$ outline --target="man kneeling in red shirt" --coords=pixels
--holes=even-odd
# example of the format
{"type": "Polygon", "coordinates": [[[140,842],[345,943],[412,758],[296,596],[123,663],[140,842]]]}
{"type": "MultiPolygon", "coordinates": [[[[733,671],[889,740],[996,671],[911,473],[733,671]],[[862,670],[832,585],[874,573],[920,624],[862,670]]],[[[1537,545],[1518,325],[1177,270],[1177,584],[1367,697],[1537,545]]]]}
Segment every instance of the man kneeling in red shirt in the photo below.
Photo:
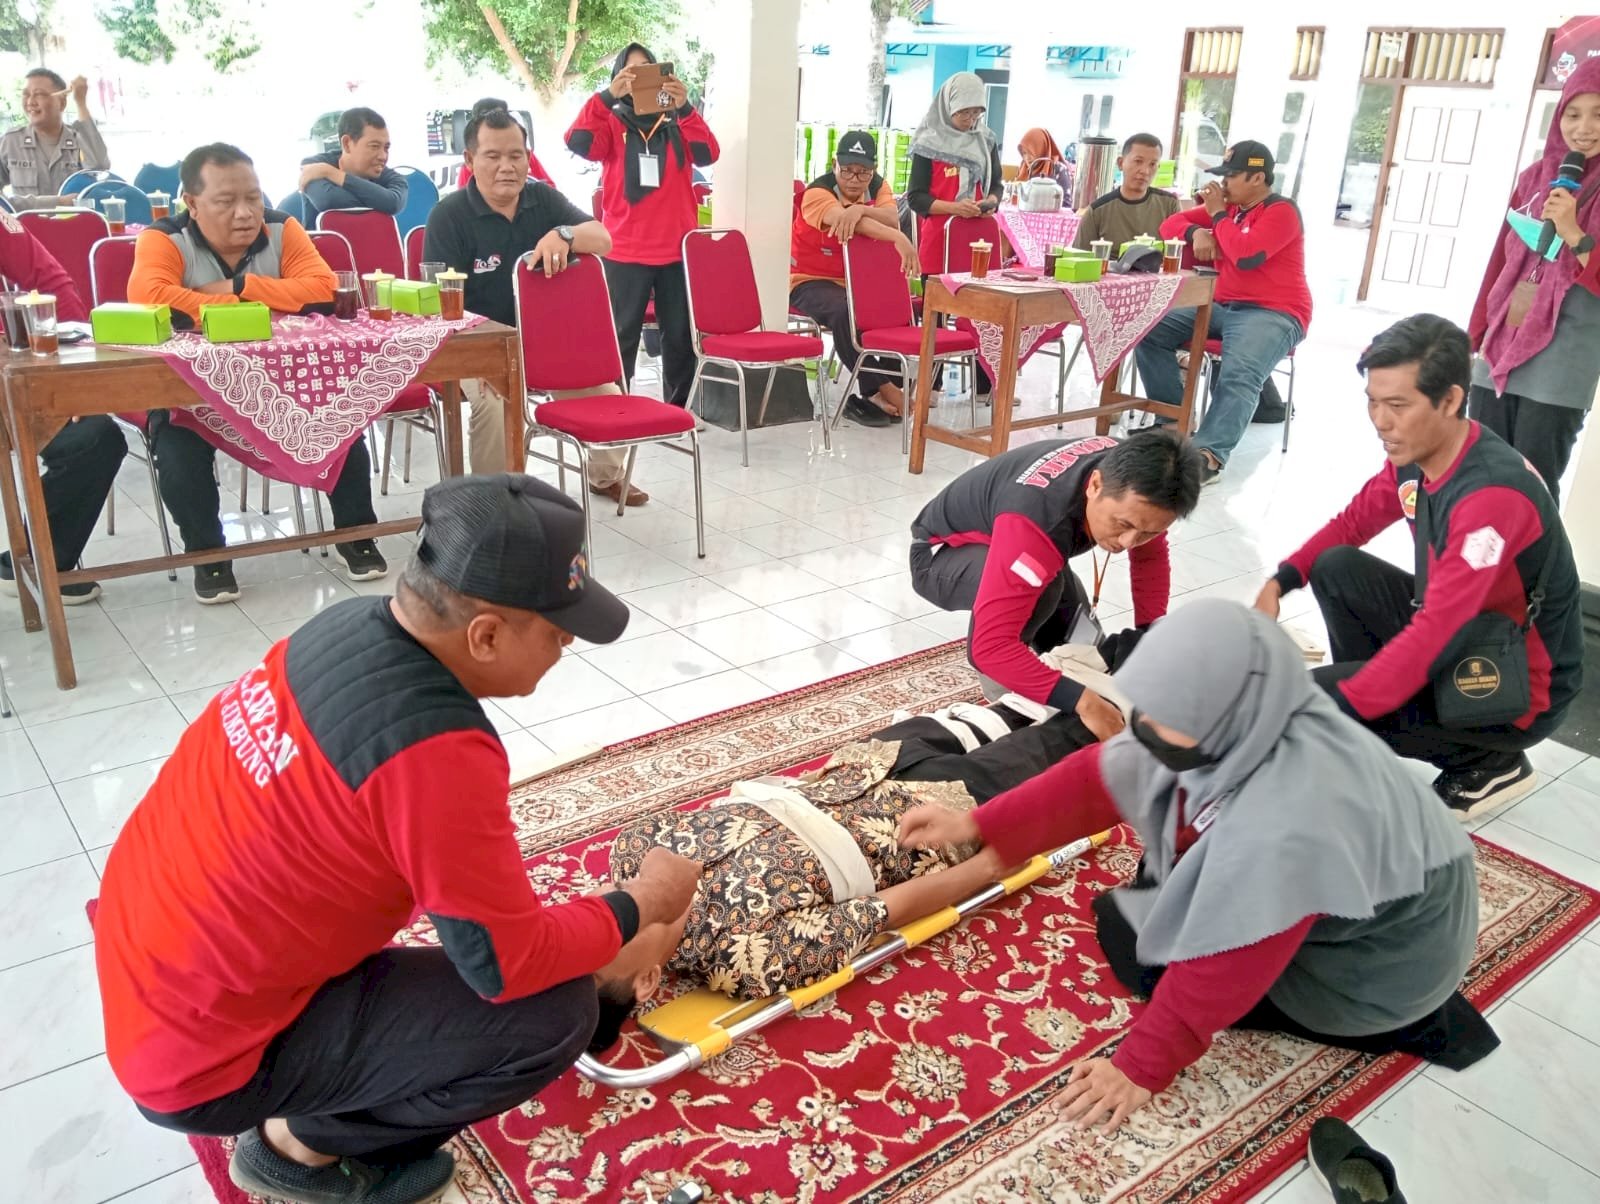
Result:
{"type": "Polygon", "coordinates": [[[318,614],[214,700],[191,727],[122,831],[108,861],[94,927],[110,1064],[147,1118],[180,1132],[239,1137],[229,1174],[246,1191],[296,1202],[381,1201],[398,1204],[434,1199],[453,1179],[453,1158],[441,1148],[461,1127],[523,1103],[572,1064],[594,1037],[600,1000],[645,989],[678,941],[701,867],[666,850],[655,850],[634,879],[604,894],[544,907],[530,887],[508,808],[508,757],[478,698],[528,694],[574,638],[613,642],[627,626],[627,607],[589,576],[582,510],[548,485],[518,474],[453,478],[426,491],[420,544],[393,597],[356,598],[318,614]],[[434,925],[438,947],[392,947],[389,939],[422,912],[434,925]]]}

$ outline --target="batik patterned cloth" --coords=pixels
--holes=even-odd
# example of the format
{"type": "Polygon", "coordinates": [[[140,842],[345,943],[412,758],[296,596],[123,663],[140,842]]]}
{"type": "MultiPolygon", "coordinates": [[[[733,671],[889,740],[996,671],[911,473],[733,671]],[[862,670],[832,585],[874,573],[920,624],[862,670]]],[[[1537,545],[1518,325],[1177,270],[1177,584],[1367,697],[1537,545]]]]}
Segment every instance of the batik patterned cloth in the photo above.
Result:
{"type": "MultiPolygon", "coordinates": [[[[696,812],[661,814],[627,828],[616,838],[611,855],[611,873],[619,882],[637,874],[646,854],[658,845],[703,863],[703,879],[670,970],[738,998],[753,999],[812,984],[840,969],[887,924],[887,906],[879,896],[834,900],[825,869],[807,842],[755,803],[728,799],[696,812]]],[[[973,851],[939,852],[902,849],[894,838],[899,819],[910,807],[929,801],[968,810],[975,802],[960,783],[890,781],[887,777],[898,755],[899,743],[872,741],[845,745],[822,768],[794,781],[790,787],[848,832],[867,861],[879,890],[961,861],[973,851]]]]}
{"type": "Polygon", "coordinates": [[[238,460],[276,480],[327,490],[338,477],[349,447],[400,397],[450,334],[484,321],[471,313],[458,322],[398,315],[390,322],[361,317],[349,322],[324,315],[274,315],[274,338],[266,341],[215,344],[197,332],[181,333],[162,345],[122,348],[160,355],[204,400],[201,406],[170,411],[171,422],[196,431],[238,460]]]}
{"type": "Polygon", "coordinates": [[[1077,233],[1079,218],[1075,211],[1065,208],[1055,211],[1027,211],[1017,206],[1003,205],[995,212],[1005,237],[1023,266],[1042,271],[1046,252],[1053,246],[1070,247],[1077,233]]]}

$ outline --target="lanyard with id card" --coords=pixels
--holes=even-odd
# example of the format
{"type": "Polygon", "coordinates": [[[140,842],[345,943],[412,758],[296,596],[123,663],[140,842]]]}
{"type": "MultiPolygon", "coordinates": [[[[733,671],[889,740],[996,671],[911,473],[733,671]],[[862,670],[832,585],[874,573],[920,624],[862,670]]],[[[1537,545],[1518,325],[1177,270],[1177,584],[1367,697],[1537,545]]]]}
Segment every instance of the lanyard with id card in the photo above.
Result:
{"type": "Polygon", "coordinates": [[[648,135],[640,135],[646,147],[637,156],[639,183],[640,188],[658,188],[661,182],[660,165],[660,157],[648,149],[650,141],[667,118],[666,114],[662,113],[648,135]]]}
{"type": "Polygon", "coordinates": [[[1097,614],[1098,605],[1105,575],[1110,563],[1110,554],[1102,564],[1096,553],[1090,552],[1094,570],[1094,588],[1090,603],[1086,606],[1081,603],[1077,607],[1068,631],[1067,642],[1071,644],[1099,647],[1104,638],[1104,631],[1097,614]]]}

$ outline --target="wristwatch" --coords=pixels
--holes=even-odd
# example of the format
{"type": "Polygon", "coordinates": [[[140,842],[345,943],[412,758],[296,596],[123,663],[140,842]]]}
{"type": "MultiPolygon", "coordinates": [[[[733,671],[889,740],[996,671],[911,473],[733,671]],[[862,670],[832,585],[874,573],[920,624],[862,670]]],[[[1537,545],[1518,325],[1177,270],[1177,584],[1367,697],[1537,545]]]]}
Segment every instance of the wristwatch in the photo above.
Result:
{"type": "Polygon", "coordinates": [[[571,226],[565,225],[559,225],[555,231],[570,247],[573,243],[575,238],[575,233],[571,226]]]}
{"type": "Polygon", "coordinates": [[[1593,235],[1585,234],[1576,244],[1568,244],[1570,250],[1576,255],[1582,255],[1592,252],[1596,246],[1596,240],[1593,235]]]}

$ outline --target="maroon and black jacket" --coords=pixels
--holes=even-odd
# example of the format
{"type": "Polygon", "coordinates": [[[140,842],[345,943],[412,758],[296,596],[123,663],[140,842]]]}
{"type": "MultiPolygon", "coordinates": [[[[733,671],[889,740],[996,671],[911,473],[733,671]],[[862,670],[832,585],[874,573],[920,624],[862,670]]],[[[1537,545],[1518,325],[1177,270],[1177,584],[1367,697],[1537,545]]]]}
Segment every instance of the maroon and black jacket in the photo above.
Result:
{"type": "MultiPolygon", "coordinates": [[[[936,545],[987,544],[989,550],[974,608],[969,658],[976,669],[1022,696],[1066,711],[1075,707],[1083,688],[1045,665],[1022,641],[1022,633],[1044,589],[1065,570],[1067,560],[1096,546],[1085,519],[1087,480],[1105,454],[1118,444],[1113,438],[1098,436],[1077,440],[1042,441],[1014,448],[965,472],[931,500],[912,523],[913,539],[936,545]]],[[[1170,564],[1167,537],[1163,534],[1129,551],[1135,624],[1142,627],[1165,615],[1170,595],[1170,564]]]]}

